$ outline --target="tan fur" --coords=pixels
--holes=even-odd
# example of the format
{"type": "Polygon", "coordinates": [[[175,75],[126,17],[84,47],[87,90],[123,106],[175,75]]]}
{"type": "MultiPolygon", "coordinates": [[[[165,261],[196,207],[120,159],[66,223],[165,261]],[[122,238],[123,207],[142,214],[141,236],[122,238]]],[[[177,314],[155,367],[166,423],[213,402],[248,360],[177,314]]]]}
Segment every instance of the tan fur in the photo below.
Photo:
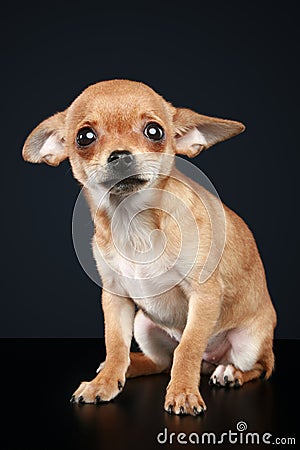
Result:
{"type": "MultiPolygon", "coordinates": [[[[74,394],[73,401],[90,403],[111,400],[123,389],[125,378],[171,370],[171,378],[166,394],[165,409],[176,414],[184,413],[197,415],[207,408],[199,392],[201,361],[203,370],[211,372],[220,364],[219,373],[229,373],[231,377],[229,385],[242,384],[266,372],[266,379],[270,376],[274,363],[272,345],[276,316],[268,292],[263,266],[252,234],[242,219],[224,205],[226,225],[226,241],[222,257],[215,271],[203,284],[198,281],[211,246],[212,238],[209,213],[195,192],[200,192],[214,208],[215,199],[201,187],[181,174],[173,167],[169,176],[157,178],[155,188],[171,193],[183,200],[195,218],[201,243],[194,266],[185,279],[169,293],[156,296],[157,309],[142,299],[121,296],[111,293],[113,284],[118,282],[118,276],[109,275],[95,255],[103,284],[102,302],[105,320],[106,360],[96,378],[90,382],[83,382],[74,394]],[[134,319],[137,323],[135,333],[145,354],[130,354],[134,319]],[[171,312],[163,318],[163,306],[168,304],[171,312]],[[134,302],[141,310],[135,320],[134,302]],[[160,350],[160,338],[165,346],[164,352],[160,350]],[[179,310],[181,315],[174,317],[179,310]]],[[[126,150],[134,154],[183,154],[193,158],[202,150],[244,131],[244,126],[238,122],[204,116],[187,109],[174,107],[145,84],[124,80],[112,80],[91,86],[80,95],[67,110],[49,118],[37,127],[26,140],[23,151],[24,159],[33,162],[45,162],[54,166],[68,157],[75,177],[83,186],[95,223],[94,245],[100,248],[104,255],[113,256],[114,249],[109,211],[103,207],[99,209],[88,183],[94,173],[104,167],[110,154],[117,150],[126,150]],[[77,130],[87,126],[97,131],[97,140],[84,151],[75,145],[77,130]],[[164,127],[166,138],[160,142],[147,141],[142,131],[147,122],[155,122],[164,127]]],[[[174,220],[164,211],[164,196],[159,196],[155,207],[142,213],[141,222],[148,230],[162,229],[167,236],[166,255],[170,255],[180,246],[180,229],[174,220]]],[[[141,249],[145,243],[135,241],[135,245],[141,249]]],[[[137,237],[133,234],[130,238],[134,241],[137,237]]]]}
{"type": "MultiPolygon", "coordinates": [[[[156,364],[149,358],[140,352],[130,352],[130,364],[126,374],[126,378],[132,378],[144,375],[149,375],[157,373],[162,373],[163,371],[161,367],[156,364]]],[[[168,372],[168,370],[165,371],[168,372]]]]}

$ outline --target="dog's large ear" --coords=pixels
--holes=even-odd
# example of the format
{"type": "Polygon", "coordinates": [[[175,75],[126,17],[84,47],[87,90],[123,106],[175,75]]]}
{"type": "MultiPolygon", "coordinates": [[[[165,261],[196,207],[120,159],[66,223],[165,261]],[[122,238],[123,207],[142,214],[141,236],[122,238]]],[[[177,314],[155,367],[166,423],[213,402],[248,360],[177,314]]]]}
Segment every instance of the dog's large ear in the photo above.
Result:
{"type": "Polygon", "coordinates": [[[175,130],[176,153],[193,157],[197,156],[201,151],[208,148],[217,143],[230,138],[244,131],[245,127],[242,123],[230,120],[220,119],[199,114],[189,109],[183,108],[177,108],[173,118],[175,130]]]}
{"type": "Polygon", "coordinates": [[[56,114],[45,120],[36,127],[31,133],[26,140],[22,152],[23,158],[27,161],[35,163],[40,163],[44,162],[52,166],[57,166],[61,162],[68,157],[68,156],[65,146],[65,134],[64,136],[66,111],[64,111],[56,114]]]}

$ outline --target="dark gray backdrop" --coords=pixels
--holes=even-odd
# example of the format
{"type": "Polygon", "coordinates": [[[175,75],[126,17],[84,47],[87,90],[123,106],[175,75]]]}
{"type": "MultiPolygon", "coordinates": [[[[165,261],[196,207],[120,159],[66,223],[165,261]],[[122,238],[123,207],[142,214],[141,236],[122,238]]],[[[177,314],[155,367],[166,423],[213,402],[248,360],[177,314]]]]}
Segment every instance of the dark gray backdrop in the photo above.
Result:
{"type": "Polygon", "coordinates": [[[299,338],[298,267],[298,186],[299,154],[297,132],[298,126],[298,104],[296,98],[299,75],[298,66],[297,15],[290,2],[256,6],[248,2],[181,2],[180,8],[176,3],[134,2],[119,5],[112,2],[82,2],[81,7],[73,3],[52,1],[47,3],[20,2],[1,7],[1,107],[1,191],[2,195],[1,246],[1,301],[0,336],[32,337],[47,336],[102,336],[103,330],[99,289],[86,275],[79,265],[72,246],[71,231],[72,211],[79,189],[71,174],[67,161],[57,168],[27,164],[21,160],[21,148],[28,133],[43,119],[67,106],[89,84],[111,78],[127,78],[142,81],[150,85],[176,106],[186,106],[205,114],[244,121],[248,129],[243,135],[221,144],[198,156],[194,161],[211,179],[224,202],[244,218],[254,233],[265,265],[269,287],[279,318],[276,336],[282,338],[299,338]]]}

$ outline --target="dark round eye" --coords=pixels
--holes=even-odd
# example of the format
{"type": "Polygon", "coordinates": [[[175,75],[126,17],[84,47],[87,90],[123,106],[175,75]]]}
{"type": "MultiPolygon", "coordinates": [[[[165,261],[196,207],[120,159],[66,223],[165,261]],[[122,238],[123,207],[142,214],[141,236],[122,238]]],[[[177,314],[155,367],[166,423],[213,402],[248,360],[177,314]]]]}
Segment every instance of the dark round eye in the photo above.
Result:
{"type": "Polygon", "coordinates": [[[151,122],[147,124],[144,130],[144,135],[148,138],[153,141],[159,141],[163,139],[164,135],[164,131],[162,127],[157,123],[153,122],[151,122]]]}
{"type": "Polygon", "coordinates": [[[79,147],[86,147],[93,143],[96,139],[97,137],[94,131],[89,127],[84,127],[78,131],[76,138],[76,141],[79,147]]]}

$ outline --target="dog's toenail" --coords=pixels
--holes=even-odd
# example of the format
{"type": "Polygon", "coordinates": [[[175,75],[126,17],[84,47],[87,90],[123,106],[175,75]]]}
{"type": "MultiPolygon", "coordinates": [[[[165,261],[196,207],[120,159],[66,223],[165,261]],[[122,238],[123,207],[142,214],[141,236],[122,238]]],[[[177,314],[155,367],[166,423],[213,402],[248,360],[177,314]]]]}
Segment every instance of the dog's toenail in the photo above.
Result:
{"type": "Polygon", "coordinates": [[[264,379],[266,375],[266,371],[265,370],[261,373],[260,378],[260,379],[264,379]]]}
{"type": "Polygon", "coordinates": [[[99,395],[98,394],[95,398],[95,402],[93,403],[97,404],[101,403],[101,399],[99,395]]]}
{"type": "Polygon", "coordinates": [[[211,385],[214,384],[213,380],[211,377],[209,380],[209,384],[211,385]]]}
{"type": "Polygon", "coordinates": [[[237,379],[235,379],[234,383],[234,387],[238,387],[237,388],[241,386],[240,381],[237,379]]]}
{"type": "Polygon", "coordinates": [[[84,397],[81,395],[78,399],[78,403],[82,403],[80,404],[84,403],[84,397]]]}
{"type": "Polygon", "coordinates": [[[75,395],[72,395],[71,399],[70,397],[70,403],[74,403],[75,401],[75,395]]]}
{"type": "Polygon", "coordinates": [[[171,405],[170,404],[167,410],[168,413],[171,414],[172,414],[173,410],[173,406],[171,405]]]}
{"type": "Polygon", "coordinates": [[[122,381],[118,381],[118,389],[121,390],[122,390],[123,386],[121,382],[122,381]]]}
{"type": "Polygon", "coordinates": [[[184,408],[182,405],[180,408],[180,414],[184,414],[184,408]]]}
{"type": "Polygon", "coordinates": [[[194,415],[201,415],[199,414],[203,413],[203,409],[201,406],[199,411],[196,406],[193,408],[193,411],[194,415]]]}
{"type": "Polygon", "coordinates": [[[224,379],[225,386],[228,386],[230,384],[227,374],[226,376],[225,374],[224,379]]]}

